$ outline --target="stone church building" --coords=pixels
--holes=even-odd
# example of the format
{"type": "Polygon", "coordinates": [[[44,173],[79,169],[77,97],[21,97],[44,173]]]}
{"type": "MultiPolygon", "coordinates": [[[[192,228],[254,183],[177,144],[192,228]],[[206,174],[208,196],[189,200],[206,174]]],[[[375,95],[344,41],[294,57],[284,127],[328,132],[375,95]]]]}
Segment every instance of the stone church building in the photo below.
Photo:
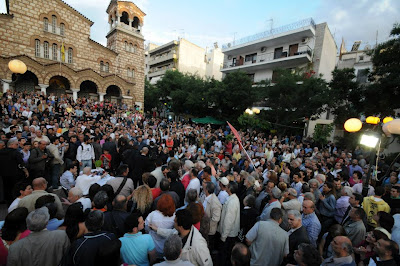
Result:
{"type": "Polygon", "coordinates": [[[100,100],[108,99],[114,102],[125,102],[130,106],[137,105],[143,108],[144,94],[144,38],[141,32],[145,14],[133,2],[111,0],[106,12],[108,17],[109,27],[107,35],[107,48],[90,38],[90,30],[93,22],[62,0],[10,0],[8,14],[0,14],[0,77],[4,91],[10,89],[18,91],[37,91],[57,95],[67,94],[74,97],[87,97],[100,100]],[[20,75],[13,74],[8,67],[8,62],[14,59],[19,59],[27,65],[27,73],[20,75]]]}

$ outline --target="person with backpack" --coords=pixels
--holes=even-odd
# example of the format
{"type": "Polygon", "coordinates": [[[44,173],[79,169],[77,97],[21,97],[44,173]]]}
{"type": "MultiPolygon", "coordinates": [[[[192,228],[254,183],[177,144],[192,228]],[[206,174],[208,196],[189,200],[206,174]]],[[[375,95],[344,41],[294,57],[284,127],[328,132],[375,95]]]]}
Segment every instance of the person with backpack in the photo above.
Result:
{"type": "Polygon", "coordinates": [[[90,145],[90,140],[89,136],[85,135],[84,138],[84,142],[79,146],[78,146],[76,158],[79,163],[80,169],[82,172],[85,167],[89,167],[92,168],[92,164],[94,161],[95,157],[94,150],[91,144],[90,145]]]}

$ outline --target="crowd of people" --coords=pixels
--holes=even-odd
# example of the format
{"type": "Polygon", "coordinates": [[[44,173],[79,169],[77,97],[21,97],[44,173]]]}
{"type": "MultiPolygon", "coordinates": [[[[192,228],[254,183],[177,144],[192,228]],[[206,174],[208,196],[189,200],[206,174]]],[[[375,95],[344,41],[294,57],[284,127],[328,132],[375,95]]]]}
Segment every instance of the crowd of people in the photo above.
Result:
{"type": "Polygon", "coordinates": [[[217,127],[163,119],[151,114],[146,115],[124,104],[78,98],[76,102],[69,97],[7,91],[0,100],[0,200],[7,204],[8,214],[1,223],[0,265],[271,265],[400,265],[399,249],[400,239],[400,188],[399,171],[380,158],[377,165],[367,160],[369,152],[359,147],[352,150],[330,143],[326,146],[320,147],[310,139],[297,136],[279,136],[250,130],[240,131],[241,143],[233,135],[229,126],[217,127]],[[367,178],[374,168],[374,178],[367,178]]]}

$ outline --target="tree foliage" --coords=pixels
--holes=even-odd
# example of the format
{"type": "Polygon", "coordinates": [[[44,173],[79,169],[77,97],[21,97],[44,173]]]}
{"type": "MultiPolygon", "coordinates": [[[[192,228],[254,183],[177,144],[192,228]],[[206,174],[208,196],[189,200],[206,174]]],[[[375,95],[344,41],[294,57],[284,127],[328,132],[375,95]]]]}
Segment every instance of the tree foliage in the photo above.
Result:
{"type": "Polygon", "coordinates": [[[365,87],[359,84],[355,80],[356,77],[354,73],[355,72],[354,68],[346,68],[344,69],[335,69],[332,73],[332,79],[328,86],[330,87],[329,94],[329,100],[328,105],[332,113],[335,117],[334,122],[337,125],[343,125],[346,120],[352,117],[359,117],[362,112],[363,106],[363,94],[365,87]]]}
{"type": "Polygon", "coordinates": [[[324,146],[327,144],[329,140],[328,139],[331,134],[333,130],[334,126],[333,124],[317,124],[314,129],[313,138],[315,142],[319,144],[323,147],[324,146]]]}
{"type": "Polygon", "coordinates": [[[144,100],[144,106],[145,110],[149,111],[154,108],[159,108],[161,105],[161,103],[159,99],[160,97],[160,92],[159,88],[151,84],[150,83],[149,81],[145,80],[144,100]]]}
{"type": "Polygon", "coordinates": [[[400,103],[399,99],[400,91],[400,24],[395,24],[391,31],[391,35],[392,39],[378,45],[372,52],[372,61],[374,68],[370,76],[372,84],[366,88],[365,95],[365,112],[368,114],[382,114],[380,116],[393,115],[395,109],[400,108],[400,103]]]}
{"type": "Polygon", "coordinates": [[[258,92],[261,99],[265,98],[268,109],[262,112],[267,121],[288,126],[298,126],[302,127],[304,119],[315,119],[323,110],[328,98],[328,89],[327,84],[321,77],[306,73],[293,73],[289,70],[277,70],[278,74],[274,85],[267,81],[263,81],[263,88],[258,92]]]}

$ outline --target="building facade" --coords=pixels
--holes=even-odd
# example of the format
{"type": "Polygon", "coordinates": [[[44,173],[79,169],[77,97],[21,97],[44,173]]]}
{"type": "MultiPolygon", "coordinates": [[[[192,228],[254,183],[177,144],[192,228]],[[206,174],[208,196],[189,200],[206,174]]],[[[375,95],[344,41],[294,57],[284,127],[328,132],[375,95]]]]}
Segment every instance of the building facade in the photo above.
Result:
{"type": "Polygon", "coordinates": [[[307,65],[311,65],[316,74],[322,74],[324,79],[328,81],[332,78],[331,73],[335,66],[337,48],[333,37],[326,23],[317,24],[311,19],[306,19],[301,21],[254,35],[223,45],[222,50],[224,54],[224,62],[221,71],[225,74],[239,70],[247,72],[255,83],[268,79],[274,80],[274,69],[290,69],[306,67],[307,65]]]}
{"type": "Polygon", "coordinates": [[[183,73],[188,73],[197,75],[203,78],[209,77],[221,80],[222,76],[220,70],[223,60],[223,53],[218,47],[208,51],[182,38],[177,41],[175,40],[163,45],[148,50],[148,70],[147,77],[150,83],[154,84],[161,79],[167,70],[177,70],[183,73]]]}
{"type": "Polygon", "coordinates": [[[86,97],[101,100],[108,99],[112,101],[124,102],[131,106],[136,105],[143,106],[144,96],[144,38],[141,32],[145,15],[133,2],[111,0],[107,9],[108,19],[110,27],[107,36],[107,47],[100,44],[90,38],[90,29],[93,24],[89,19],[61,0],[37,0],[33,1],[15,0],[10,0],[9,14],[0,14],[0,75],[3,85],[3,91],[10,89],[21,91],[40,91],[44,93],[57,95],[68,94],[74,97],[86,97]],[[28,70],[25,74],[17,76],[8,69],[8,62],[13,59],[19,59],[26,64],[28,70]]]}

